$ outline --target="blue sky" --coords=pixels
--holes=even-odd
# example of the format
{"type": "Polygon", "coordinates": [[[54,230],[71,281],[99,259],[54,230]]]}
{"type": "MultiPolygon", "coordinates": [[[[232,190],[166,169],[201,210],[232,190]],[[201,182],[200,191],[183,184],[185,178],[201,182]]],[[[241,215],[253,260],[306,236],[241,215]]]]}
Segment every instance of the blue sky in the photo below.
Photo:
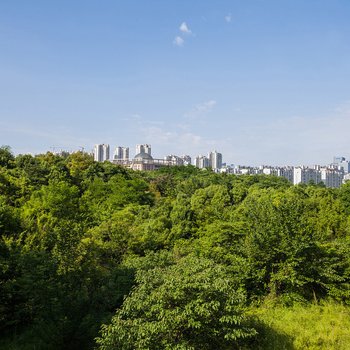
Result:
{"type": "Polygon", "coordinates": [[[350,0],[248,0],[244,1],[174,0],[100,0],[51,1],[1,0],[0,5],[0,144],[10,145],[15,153],[34,153],[45,152],[53,147],[74,150],[82,147],[90,151],[95,143],[108,143],[112,146],[129,146],[133,155],[136,143],[150,143],[155,158],[170,154],[189,154],[193,157],[215,149],[223,153],[224,162],[249,165],[269,164],[273,165],[324,164],[331,162],[333,155],[342,155],[350,159],[350,0]]]}

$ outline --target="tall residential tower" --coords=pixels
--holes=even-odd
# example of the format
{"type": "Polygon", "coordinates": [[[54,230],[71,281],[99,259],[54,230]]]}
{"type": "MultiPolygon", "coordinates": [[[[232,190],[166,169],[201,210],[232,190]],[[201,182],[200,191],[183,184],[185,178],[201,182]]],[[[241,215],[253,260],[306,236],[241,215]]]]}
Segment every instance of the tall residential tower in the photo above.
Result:
{"type": "Polygon", "coordinates": [[[107,144],[96,144],[94,147],[94,160],[100,162],[102,162],[110,159],[110,146],[107,144]]]}
{"type": "Polygon", "coordinates": [[[211,152],[210,152],[208,156],[209,160],[209,165],[213,170],[217,169],[221,169],[222,167],[222,154],[216,151],[216,150],[211,152]]]}
{"type": "Polygon", "coordinates": [[[151,156],[151,145],[149,144],[140,144],[136,145],[136,155],[141,153],[145,153],[151,156]]]}
{"type": "Polygon", "coordinates": [[[115,149],[114,153],[113,160],[121,160],[125,161],[129,160],[129,147],[125,147],[117,146],[115,149]]]}

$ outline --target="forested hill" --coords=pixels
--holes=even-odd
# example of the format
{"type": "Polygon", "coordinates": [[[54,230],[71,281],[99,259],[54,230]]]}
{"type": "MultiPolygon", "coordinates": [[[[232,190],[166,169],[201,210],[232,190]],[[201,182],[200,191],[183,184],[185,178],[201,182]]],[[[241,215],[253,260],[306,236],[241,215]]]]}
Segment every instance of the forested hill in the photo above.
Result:
{"type": "Polygon", "coordinates": [[[37,156],[25,155],[14,156],[8,147],[1,147],[0,155],[0,349],[7,349],[172,349],[308,349],[350,349],[349,335],[340,328],[350,326],[349,304],[350,183],[345,184],[339,190],[312,185],[292,185],[284,179],[270,176],[240,176],[217,174],[192,167],[167,167],[155,172],[136,172],[108,163],[96,163],[89,155],[79,152],[63,157],[49,153],[37,156]],[[307,310],[318,317],[315,322],[330,322],[323,334],[333,333],[333,337],[323,338],[314,332],[303,344],[296,334],[303,331],[302,321],[292,331],[275,322],[286,317],[285,325],[289,325],[307,310]]]}

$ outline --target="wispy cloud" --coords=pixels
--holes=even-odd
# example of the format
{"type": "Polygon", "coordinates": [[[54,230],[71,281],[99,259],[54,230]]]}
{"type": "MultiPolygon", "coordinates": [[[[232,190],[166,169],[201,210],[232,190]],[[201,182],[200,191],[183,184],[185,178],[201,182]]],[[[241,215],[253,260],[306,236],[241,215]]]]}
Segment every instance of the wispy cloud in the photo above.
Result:
{"type": "Polygon", "coordinates": [[[229,14],[227,14],[224,18],[227,23],[230,23],[232,20],[232,16],[230,12],[229,14]]]}
{"type": "Polygon", "coordinates": [[[182,23],[179,28],[180,31],[185,34],[192,34],[192,31],[191,31],[186,23],[187,22],[182,22],[182,23]]]}
{"type": "Polygon", "coordinates": [[[175,46],[182,47],[184,44],[184,39],[179,36],[176,36],[174,40],[173,39],[173,43],[175,46]]]}
{"type": "Polygon", "coordinates": [[[205,152],[215,144],[216,144],[216,141],[207,139],[188,130],[186,131],[179,128],[174,130],[173,126],[170,131],[165,129],[157,126],[149,126],[143,128],[142,131],[144,139],[150,142],[159,149],[170,149],[176,154],[192,153],[194,152],[199,154],[205,152]]]}
{"type": "Polygon", "coordinates": [[[133,114],[129,116],[122,118],[120,119],[123,121],[125,121],[130,122],[128,121],[136,122],[140,122],[142,118],[140,114],[134,113],[136,114],[133,114]]]}
{"type": "Polygon", "coordinates": [[[184,117],[191,119],[195,119],[200,118],[204,116],[210,112],[214,108],[217,103],[215,100],[211,100],[195,105],[189,112],[185,113],[184,117]]]}
{"type": "Polygon", "coordinates": [[[192,126],[188,124],[178,123],[163,123],[163,121],[153,121],[143,118],[138,123],[133,124],[133,136],[136,143],[147,143],[151,144],[154,151],[154,158],[161,158],[169,154],[174,154],[178,155],[185,154],[190,154],[192,157],[199,154],[205,154],[209,150],[216,147],[221,140],[217,140],[211,139],[211,136],[206,135],[197,126],[195,131],[192,126]]]}

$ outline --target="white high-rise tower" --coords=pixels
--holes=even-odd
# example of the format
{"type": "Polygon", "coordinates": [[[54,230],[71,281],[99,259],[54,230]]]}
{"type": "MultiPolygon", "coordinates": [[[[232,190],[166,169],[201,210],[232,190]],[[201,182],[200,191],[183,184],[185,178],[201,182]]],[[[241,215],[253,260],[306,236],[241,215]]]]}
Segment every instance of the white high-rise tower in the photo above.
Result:
{"type": "Polygon", "coordinates": [[[96,144],[94,147],[94,160],[100,162],[102,162],[110,159],[110,146],[107,144],[96,144]]]}
{"type": "Polygon", "coordinates": [[[115,149],[114,155],[113,158],[115,160],[129,160],[129,147],[123,147],[117,146],[115,149]]]}
{"type": "Polygon", "coordinates": [[[145,153],[151,155],[151,145],[149,144],[140,144],[136,145],[136,154],[143,153],[145,153]]]}
{"type": "Polygon", "coordinates": [[[195,162],[196,167],[201,168],[205,168],[209,167],[209,160],[206,156],[200,155],[196,157],[195,162]]]}
{"type": "Polygon", "coordinates": [[[209,165],[213,170],[216,169],[221,169],[222,167],[222,154],[216,151],[216,150],[211,152],[210,152],[208,156],[209,160],[209,165]]]}

